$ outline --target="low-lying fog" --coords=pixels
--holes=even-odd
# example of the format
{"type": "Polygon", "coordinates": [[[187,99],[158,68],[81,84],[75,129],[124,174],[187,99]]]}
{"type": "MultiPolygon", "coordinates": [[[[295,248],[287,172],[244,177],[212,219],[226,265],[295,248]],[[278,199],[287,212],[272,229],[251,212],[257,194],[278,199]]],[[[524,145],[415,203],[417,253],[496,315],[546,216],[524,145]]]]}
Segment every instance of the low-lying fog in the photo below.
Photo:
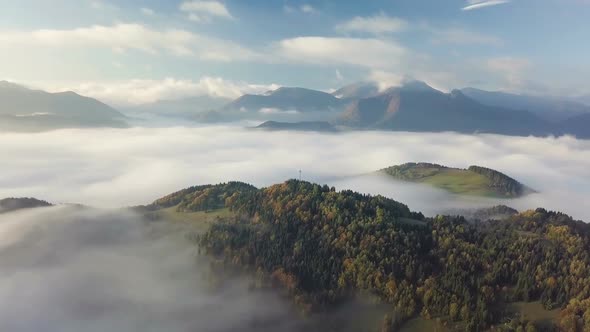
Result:
{"type": "Polygon", "coordinates": [[[53,331],[57,332],[152,331],[199,331],[210,332],[233,331],[295,331],[298,321],[287,301],[272,293],[248,290],[245,280],[228,283],[221,289],[213,291],[208,282],[206,257],[197,256],[195,247],[184,238],[181,231],[161,222],[152,222],[147,226],[136,213],[121,210],[105,211],[63,206],[0,214],[0,331],[23,332],[53,331]]]}
{"type": "Polygon", "coordinates": [[[318,314],[303,319],[285,296],[271,290],[250,289],[252,278],[245,274],[221,277],[211,272],[209,258],[198,254],[196,246],[186,238],[187,230],[183,225],[165,221],[148,221],[132,211],[122,209],[102,210],[72,206],[61,206],[26,210],[0,214],[0,331],[21,332],[103,332],[107,331],[126,332],[138,331],[145,332],[213,332],[242,331],[271,332],[358,331],[358,324],[378,324],[388,306],[352,301],[327,314],[318,314]]]}
{"type": "MultiPolygon", "coordinates": [[[[584,206],[590,196],[590,142],[571,138],[526,138],[480,135],[371,132],[332,134],[288,132],[268,132],[225,126],[191,128],[179,126],[164,128],[62,130],[42,133],[0,133],[0,197],[31,196],[57,203],[68,202],[103,207],[117,207],[149,203],[156,198],[190,185],[238,180],[265,186],[298,176],[300,168],[304,179],[350,189],[392,197],[428,215],[455,209],[504,203],[519,209],[543,207],[562,211],[590,222],[590,213],[584,206]],[[428,161],[456,167],[478,164],[505,172],[540,192],[518,200],[506,201],[459,197],[425,186],[398,182],[369,172],[406,161],[428,161]]],[[[300,320],[287,300],[274,293],[249,290],[247,278],[236,278],[214,291],[210,286],[209,263],[186,238],[180,225],[161,221],[148,222],[132,211],[123,209],[91,209],[68,205],[0,213],[0,331],[28,332],[41,331],[73,332],[78,331],[301,331],[354,330],[351,319],[358,321],[362,311],[377,323],[382,315],[378,309],[352,303],[317,319],[300,320]]]]}
{"type": "Polygon", "coordinates": [[[76,129],[37,133],[0,133],[0,197],[17,196],[31,196],[57,203],[71,202],[103,207],[116,207],[148,203],[161,196],[190,185],[240,180],[264,187],[297,176],[301,168],[303,179],[375,194],[379,193],[407,204],[413,209],[432,214],[460,207],[493,205],[499,201],[459,198],[428,187],[406,184],[375,176],[350,177],[408,161],[427,161],[457,167],[466,167],[474,164],[493,168],[508,174],[540,192],[518,200],[501,202],[519,209],[542,207],[565,212],[576,218],[590,221],[590,211],[584,206],[590,196],[590,141],[566,137],[554,138],[512,137],[492,135],[465,135],[450,133],[356,132],[334,134],[291,132],[270,132],[246,129],[236,126],[180,127],[162,128],[100,129],[76,129]]]}

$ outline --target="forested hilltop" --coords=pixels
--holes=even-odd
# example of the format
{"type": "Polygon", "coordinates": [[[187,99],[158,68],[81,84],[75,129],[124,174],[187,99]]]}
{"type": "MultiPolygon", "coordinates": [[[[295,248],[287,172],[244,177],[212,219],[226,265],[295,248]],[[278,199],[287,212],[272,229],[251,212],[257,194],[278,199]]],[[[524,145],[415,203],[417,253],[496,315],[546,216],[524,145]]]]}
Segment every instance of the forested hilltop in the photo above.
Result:
{"type": "Polygon", "coordinates": [[[410,182],[425,183],[443,189],[456,194],[494,197],[505,198],[513,198],[522,196],[530,193],[534,191],[512,178],[498,171],[488,168],[477,166],[471,166],[466,169],[455,168],[429,163],[405,163],[405,164],[393,166],[378,171],[400,180],[410,182]]]}
{"type": "Polygon", "coordinates": [[[295,302],[305,313],[328,310],[360,294],[371,294],[391,306],[390,313],[381,319],[382,331],[395,331],[408,320],[417,317],[434,320],[451,331],[481,331],[485,329],[527,331],[544,330],[587,331],[590,327],[590,226],[563,214],[539,209],[515,214],[504,220],[491,220],[472,223],[459,216],[441,216],[427,218],[400,203],[381,196],[371,196],[290,179],[284,183],[261,189],[240,183],[195,187],[176,193],[156,202],[152,207],[165,206],[183,211],[203,211],[213,206],[229,209],[232,213],[213,224],[197,241],[201,248],[229,266],[240,266],[254,273],[261,283],[272,284],[287,290],[295,302]],[[559,309],[559,316],[551,321],[528,321],[510,309],[518,302],[541,303],[546,310],[559,309]],[[206,207],[203,201],[214,202],[206,207]]]}
{"type": "Polygon", "coordinates": [[[33,208],[40,207],[48,207],[53,205],[48,202],[44,201],[33,198],[26,198],[8,198],[0,199],[0,213],[13,211],[23,209],[33,208]]]}

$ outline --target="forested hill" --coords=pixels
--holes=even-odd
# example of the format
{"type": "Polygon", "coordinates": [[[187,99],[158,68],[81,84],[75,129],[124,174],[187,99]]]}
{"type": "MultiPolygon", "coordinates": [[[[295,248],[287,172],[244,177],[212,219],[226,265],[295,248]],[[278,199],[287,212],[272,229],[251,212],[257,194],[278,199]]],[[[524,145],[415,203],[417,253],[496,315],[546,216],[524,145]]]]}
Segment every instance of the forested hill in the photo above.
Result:
{"type": "Polygon", "coordinates": [[[534,191],[512,178],[498,171],[488,168],[477,166],[471,166],[467,169],[453,168],[431,163],[407,163],[402,165],[392,166],[379,171],[400,180],[405,181],[423,183],[431,185],[451,192],[456,194],[510,198],[519,197],[530,193],[534,191]]]}
{"type": "Polygon", "coordinates": [[[187,212],[206,211],[213,210],[225,207],[227,199],[240,193],[257,191],[257,187],[241,182],[234,182],[236,181],[215,185],[203,185],[190,187],[168,195],[157,200],[147,206],[148,209],[153,210],[164,208],[176,207],[178,212],[187,212]]]}
{"type": "Polygon", "coordinates": [[[0,200],[0,213],[13,211],[23,209],[33,208],[40,207],[48,207],[53,205],[45,201],[32,198],[5,198],[0,200]]]}
{"type": "Polygon", "coordinates": [[[520,301],[540,301],[547,309],[562,308],[558,323],[564,331],[579,331],[590,326],[585,318],[590,316],[590,227],[563,214],[539,209],[516,214],[503,221],[468,222],[462,217],[440,216],[431,219],[410,210],[405,205],[384,197],[365,195],[349,191],[337,192],[334,188],[293,180],[284,183],[261,189],[224,184],[219,186],[199,187],[177,193],[159,202],[170,207],[179,204],[179,209],[203,209],[202,205],[185,205],[207,193],[214,194],[216,204],[230,209],[234,216],[217,221],[198,241],[204,250],[231,265],[243,266],[256,273],[261,280],[287,289],[297,304],[307,311],[328,309],[359,293],[370,293],[391,306],[391,313],[382,319],[383,331],[394,331],[408,319],[419,316],[439,320],[452,330],[480,331],[492,325],[501,323],[513,330],[527,326],[527,331],[534,331],[536,322],[518,320],[508,309],[510,303],[520,301]]]}

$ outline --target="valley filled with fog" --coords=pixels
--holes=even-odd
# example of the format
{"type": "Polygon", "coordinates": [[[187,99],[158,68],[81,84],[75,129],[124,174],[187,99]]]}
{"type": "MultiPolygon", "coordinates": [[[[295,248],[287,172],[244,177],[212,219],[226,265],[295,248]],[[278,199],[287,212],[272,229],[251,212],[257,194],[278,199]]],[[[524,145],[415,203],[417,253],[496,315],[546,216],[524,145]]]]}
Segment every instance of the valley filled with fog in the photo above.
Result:
{"type": "Polygon", "coordinates": [[[412,209],[431,215],[459,208],[489,206],[501,203],[523,210],[541,207],[566,213],[577,219],[590,220],[590,213],[583,206],[590,193],[590,141],[568,137],[514,137],[494,135],[468,135],[452,133],[428,133],[357,131],[332,134],[324,133],[252,130],[241,125],[211,126],[134,127],[127,129],[66,129],[37,133],[0,133],[0,153],[3,157],[0,166],[0,197],[35,197],[55,203],[76,203],[98,207],[121,207],[145,204],[174,191],[197,184],[210,184],[238,180],[262,187],[298,177],[301,169],[303,179],[333,186],[338,190],[351,189],[365,193],[384,195],[406,204],[412,209]],[[510,175],[539,192],[516,200],[499,200],[457,196],[423,185],[403,183],[368,173],[390,166],[412,161],[437,163],[462,169],[472,165],[490,167],[510,175]]]}
{"type": "Polygon", "coordinates": [[[181,227],[162,222],[146,222],[138,214],[125,210],[96,210],[70,206],[63,206],[0,214],[0,296],[3,300],[0,304],[0,330],[30,332],[43,330],[69,332],[84,331],[227,331],[236,329],[261,331],[294,330],[298,325],[292,310],[285,299],[267,291],[248,291],[246,279],[234,279],[223,284],[223,288],[211,287],[207,257],[197,254],[195,247],[187,241],[181,227]]]}

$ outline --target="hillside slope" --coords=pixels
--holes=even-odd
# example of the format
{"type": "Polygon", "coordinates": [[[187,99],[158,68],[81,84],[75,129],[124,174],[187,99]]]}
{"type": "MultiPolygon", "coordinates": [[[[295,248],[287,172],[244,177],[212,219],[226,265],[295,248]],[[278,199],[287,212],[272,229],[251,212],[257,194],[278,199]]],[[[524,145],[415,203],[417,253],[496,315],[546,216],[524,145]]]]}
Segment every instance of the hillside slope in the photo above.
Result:
{"type": "MultiPolygon", "coordinates": [[[[569,331],[571,321],[584,328],[583,309],[590,296],[590,280],[581,276],[590,275],[590,226],[560,213],[538,209],[510,215],[507,219],[470,223],[461,217],[439,216],[431,219],[409,210],[407,206],[384,197],[365,195],[346,190],[339,192],[332,188],[295,180],[256,190],[222,192],[225,185],[220,185],[218,197],[224,197],[225,205],[233,214],[212,224],[208,232],[195,239],[201,248],[227,266],[240,266],[254,272],[260,285],[266,284],[286,290],[298,307],[307,312],[331,310],[357,294],[370,294],[390,306],[391,312],[381,319],[381,331],[395,331],[409,319],[419,316],[439,321],[452,331],[480,331],[502,322],[509,330],[532,329],[548,323],[569,331]],[[530,300],[539,303],[541,312],[564,307],[558,318],[550,321],[522,320],[510,309],[530,300]]],[[[174,204],[183,196],[181,191],[174,195],[174,204]]],[[[546,315],[539,313],[536,317],[556,317],[553,312],[546,315]]]]}
{"type": "Polygon", "coordinates": [[[500,172],[488,168],[476,166],[471,166],[467,169],[452,168],[440,165],[427,163],[407,163],[402,165],[392,166],[378,171],[399,180],[427,184],[443,189],[455,194],[495,197],[502,198],[516,198],[527,194],[533,191],[514,179],[500,172]]]}

